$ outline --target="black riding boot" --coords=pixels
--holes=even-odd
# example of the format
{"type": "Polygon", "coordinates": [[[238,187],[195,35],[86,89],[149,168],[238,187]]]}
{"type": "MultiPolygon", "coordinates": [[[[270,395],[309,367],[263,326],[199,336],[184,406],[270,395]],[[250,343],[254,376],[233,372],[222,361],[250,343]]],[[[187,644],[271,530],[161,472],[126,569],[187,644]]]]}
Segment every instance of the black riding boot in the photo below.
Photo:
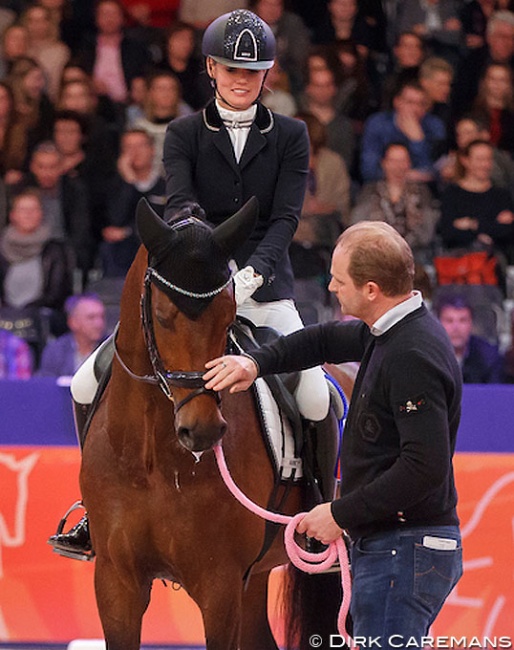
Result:
{"type": "MultiPolygon", "coordinates": [[[[55,552],[64,556],[82,560],[91,560],[94,556],[90,537],[87,513],[83,516],[79,522],[66,533],[62,532],[66,523],[66,521],[71,512],[82,506],[80,500],[70,508],[61,521],[58,527],[57,532],[48,539],[48,543],[53,547],[55,552]]],[[[73,400],[74,415],[76,431],[81,448],[83,447],[85,430],[91,408],[90,405],[79,404],[73,400]]]]}

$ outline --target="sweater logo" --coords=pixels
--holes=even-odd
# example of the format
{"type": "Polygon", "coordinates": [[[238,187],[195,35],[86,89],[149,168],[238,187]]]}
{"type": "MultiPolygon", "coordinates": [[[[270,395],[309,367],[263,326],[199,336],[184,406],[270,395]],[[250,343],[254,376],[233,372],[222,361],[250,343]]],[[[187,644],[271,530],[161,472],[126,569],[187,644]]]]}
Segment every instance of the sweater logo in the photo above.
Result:
{"type": "Polygon", "coordinates": [[[415,398],[412,398],[398,404],[399,414],[409,414],[419,412],[424,410],[428,407],[426,399],[424,395],[421,395],[415,398]]]}

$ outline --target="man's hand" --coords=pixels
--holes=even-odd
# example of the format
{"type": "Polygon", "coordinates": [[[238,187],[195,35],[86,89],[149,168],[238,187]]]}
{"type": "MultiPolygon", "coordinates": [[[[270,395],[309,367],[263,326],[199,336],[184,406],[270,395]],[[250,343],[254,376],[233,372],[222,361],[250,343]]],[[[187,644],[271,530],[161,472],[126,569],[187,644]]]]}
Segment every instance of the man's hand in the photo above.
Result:
{"type": "Polygon", "coordinates": [[[208,370],[203,376],[204,381],[206,382],[205,387],[210,390],[220,391],[226,388],[230,389],[230,393],[240,392],[248,389],[258,376],[258,369],[256,363],[248,357],[227,355],[209,361],[205,365],[208,370]]]}
{"type": "Polygon", "coordinates": [[[298,525],[296,529],[299,534],[304,533],[310,537],[314,538],[327,545],[341,537],[343,531],[335,521],[332,515],[330,503],[324,503],[313,508],[298,525]]]}

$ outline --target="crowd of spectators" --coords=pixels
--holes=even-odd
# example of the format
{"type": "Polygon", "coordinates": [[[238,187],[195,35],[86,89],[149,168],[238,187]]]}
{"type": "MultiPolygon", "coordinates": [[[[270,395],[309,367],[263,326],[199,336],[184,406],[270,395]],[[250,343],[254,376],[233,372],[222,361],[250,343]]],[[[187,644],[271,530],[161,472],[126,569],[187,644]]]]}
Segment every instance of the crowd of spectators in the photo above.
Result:
{"type": "MultiPolygon", "coordinates": [[[[139,244],[133,221],[136,201],[144,195],[161,214],[165,199],[161,148],[168,122],[203,108],[213,94],[199,50],[203,29],[217,16],[237,8],[250,8],[271,26],[277,39],[278,62],[267,78],[262,98],[267,107],[305,121],[312,141],[307,197],[291,251],[296,278],[316,286],[316,300],[331,302],[325,291],[331,248],[346,226],[364,219],[385,220],[411,243],[428,300],[437,289],[434,257],[484,250],[497,261],[497,282],[504,299],[508,299],[507,271],[514,261],[514,2],[506,0],[101,0],[0,0],[0,326],[13,328],[15,310],[32,319],[44,312],[43,335],[51,341],[70,330],[66,299],[88,290],[92,277],[123,278],[139,244]]],[[[0,376],[14,376],[2,350],[9,350],[9,359],[20,359],[19,378],[38,371],[42,350],[32,344],[34,355],[2,335],[0,342],[0,376]]],[[[502,378],[514,381],[508,374],[508,362],[502,378]]]]}

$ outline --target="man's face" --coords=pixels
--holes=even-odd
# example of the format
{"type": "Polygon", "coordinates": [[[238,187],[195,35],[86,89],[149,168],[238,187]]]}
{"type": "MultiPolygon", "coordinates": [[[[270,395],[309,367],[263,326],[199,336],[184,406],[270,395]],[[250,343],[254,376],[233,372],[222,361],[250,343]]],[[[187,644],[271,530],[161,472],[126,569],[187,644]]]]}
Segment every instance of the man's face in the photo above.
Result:
{"type": "Polygon", "coordinates": [[[405,117],[413,117],[418,120],[421,121],[425,114],[427,109],[427,99],[424,91],[411,87],[406,86],[403,90],[393,101],[394,107],[398,114],[405,117]]]}
{"type": "Polygon", "coordinates": [[[348,269],[350,258],[350,250],[346,247],[336,246],[332,257],[331,274],[332,277],[329,286],[329,290],[336,295],[337,299],[340,304],[342,314],[348,316],[353,316],[364,320],[366,313],[367,302],[365,298],[365,287],[358,288],[348,273],[348,269]]]}
{"type": "Polygon", "coordinates": [[[510,63],[510,59],[514,54],[514,27],[505,22],[498,22],[494,25],[494,29],[486,36],[492,60],[496,62],[505,63],[510,63]]]}
{"type": "Polygon", "coordinates": [[[423,48],[420,39],[414,35],[406,34],[402,35],[394,49],[394,54],[400,67],[404,68],[415,67],[420,65],[423,59],[423,48]]]}
{"type": "Polygon", "coordinates": [[[430,99],[432,101],[436,103],[444,103],[448,102],[451,90],[452,76],[450,72],[446,72],[442,70],[433,71],[432,76],[424,78],[421,82],[425,91],[430,99]]]}
{"type": "Polygon", "coordinates": [[[62,170],[61,160],[58,154],[54,152],[36,152],[30,166],[32,172],[36,178],[40,187],[44,189],[51,189],[56,186],[61,176],[62,170]]]}
{"type": "Polygon", "coordinates": [[[154,153],[154,146],[144,134],[136,133],[126,133],[122,139],[121,148],[121,154],[127,156],[130,161],[132,166],[136,171],[151,170],[153,165],[154,153]]]}
{"type": "Polygon", "coordinates": [[[458,308],[451,306],[445,306],[440,313],[439,319],[450,339],[452,345],[456,352],[463,352],[467,346],[471,335],[472,327],[472,316],[470,310],[464,307],[458,308]]]}
{"type": "Polygon", "coordinates": [[[309,98],[316,103],[324,105],[329,104],[333,101],[337,90],[332,73],[328,70],[317,70],[312,72],[311,71],[309,83],[306,88],[306,93],[309,98]]]}
{"type": "Polygon", "coordinates": [[[95,343],[101,340],[105,333],[105,310],[102,303],[93,299],[82,299],[76,306],[69,318],[69,326],[71,331],[82,336],[92,343],[95,343]]]}

